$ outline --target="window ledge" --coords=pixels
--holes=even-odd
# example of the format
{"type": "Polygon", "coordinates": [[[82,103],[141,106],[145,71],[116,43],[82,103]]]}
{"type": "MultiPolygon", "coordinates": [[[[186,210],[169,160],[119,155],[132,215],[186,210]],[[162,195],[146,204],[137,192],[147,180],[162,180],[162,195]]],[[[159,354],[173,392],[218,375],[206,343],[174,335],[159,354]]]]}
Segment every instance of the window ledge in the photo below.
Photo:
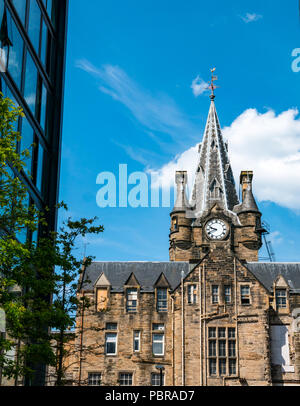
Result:
{"type": "Polygon", "coordinates": [[[295,370],[294,366],[288,365],[282,365],[281,368],[283,372],[295,372],[295,370]]]}

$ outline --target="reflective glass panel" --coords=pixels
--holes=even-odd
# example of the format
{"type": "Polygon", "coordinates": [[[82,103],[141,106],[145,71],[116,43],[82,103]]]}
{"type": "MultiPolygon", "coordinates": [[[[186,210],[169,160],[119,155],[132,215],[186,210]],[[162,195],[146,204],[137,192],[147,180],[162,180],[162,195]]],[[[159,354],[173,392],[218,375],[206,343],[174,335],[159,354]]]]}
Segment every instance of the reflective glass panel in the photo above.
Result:
{"type": "Polygon", "coordinates": [[[46,25],[44,20],[42,20],[42,31],[41,44],[41,48],[40,57],[42,62],[44,66],[46,66],[47,58],[47,49],[48,33],[48,29],[46,25]]]}
{"type": "Polygon", "coordinates": [[[8,54],[8,71],[12,77],[18,88],[20,88],[21,84],[22,61],[23,55],[23,46],[24,44],[22,39],[16,26],[8,11],[7,15],[8,21],[8,32],[9,38],[12,44],[7,52],[8,54]]]}
{"type": "Polygon", "coordinates": [[[47,96],[47,90],[43,84],[42,86],[41,104],[41,108],[40,123],[42,128],[45,129],[46,112],[47,96]]]}
{"type": "Polygon", "coordinates": [[[26,0],[12,0],[14,7],[15,7],[18,14],[24,26],[25,24],[26,6],[26,0]]]}
{"type": "Polygon", "coordinates": [[[43,171],[43,166],[44,154],[44,150],[41,144],[39,142],[38,150],[37,167],[36,184],[37,188],[41,191],[42,186],[42,182],[43,176],[42,177],[43,171]]]}
{"type": "Polygon", "coordinates": [[[38,53],[39,49],[40,32],[41,16],[41,12],[36,0],[30,0],[29,22],[28,29],[28,33],[32,43],[37,53],[38,53]]]}
{"type": "Polygon", "coordinates": [[[25,82],[24,97],[33,114],[35,113],[36,98],[37,78],[37,69],[31,57],[29,52],[27,50],[26,67],[25,78],[25,82]]]}
{"type": "Polygon", "coordinates": [[[24,161],[25,163],[24,172],[30,175],[31,173],[32,154],[33,150],[32,145],[34,141],[33,136],[33,130],[25,116],[24,118],[23,116],[22,121],[21,139],[20,146],[20,151],[29,150],[31,156],[27,158],[24,161]]]}

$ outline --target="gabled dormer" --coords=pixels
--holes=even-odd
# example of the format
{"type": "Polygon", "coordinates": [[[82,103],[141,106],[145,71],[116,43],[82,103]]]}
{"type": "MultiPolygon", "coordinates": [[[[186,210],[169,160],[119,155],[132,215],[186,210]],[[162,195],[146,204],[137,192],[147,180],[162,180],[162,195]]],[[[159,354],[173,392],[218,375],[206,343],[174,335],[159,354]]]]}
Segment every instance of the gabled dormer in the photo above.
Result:
{"type": "Polygon", "coordinates": [[[274,280],[273,287],[273,292],[274,298],[273,305],[275,310],[279,313],[289,313],[289,286],[285,279],[282,275],[278,275],[278,277],[274,280]]]}
{"type": "Polygon", "coordinates": [[[95,299],[96,308],[96,312],[100,312],[104,311],[108,309],[110,294],[111,285],[104,273],[101,273],[101,274],[97,280],[94,285],[95,299]]]}
{"type": "Polygon", "coordinates": [[[137,279],[133,272],[131,274],[127,280],[124,285],[124,292],[126,300],[125,301],[126,312],[129,313],[136,313],[138,310],[139,303],[140,289],[140,284],[137,279]]]}
{"type": "Polygon", "coordinates": [[[159,312],[167,312],[168,310],[169,293],[170,285],[167,279],[163,273],[159,276],[159,277],[154,285],[155,291],[156,310],[159,312]]]}

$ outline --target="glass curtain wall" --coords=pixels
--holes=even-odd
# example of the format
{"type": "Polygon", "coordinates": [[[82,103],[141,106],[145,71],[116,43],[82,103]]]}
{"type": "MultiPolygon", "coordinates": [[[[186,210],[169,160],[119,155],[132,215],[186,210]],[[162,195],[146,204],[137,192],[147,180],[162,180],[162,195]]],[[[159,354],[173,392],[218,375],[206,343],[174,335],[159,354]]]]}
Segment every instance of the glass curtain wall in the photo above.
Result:
{"type": "Polygon", "coordinates": [[[66,36],[66,27],[68,0],[0,0],[0,14],[1,38],[0,45],[5,57],[6,72],[1,72],[1,90],[5,97],[10,97],[15,103],[23,108],[25,117],[20,119],[18,125],[22,138],[17,147],[19,151],[30,148],[32,157],[26,162],[26,167],[21,176],[28,187],[31,202],[41,209],[47,206],[50,210],[48,222],[50,229],[55,229],[56,223],[56,212],[54,208],[57,200],[59,174],[63,95],[66,36]]]}
{"type": "MultiPolygon", "coordinates": [[[[0,0],[0,44],[1,58],[0,89],[4,96],[12,99],[18,105],[22,107],[25,117],[19,119],[16,128],[21,134],[21,141],[16,145],[19,152],[25,149],[30,149],[31,157],[27,159],[25,169],[19,174],[12,168],[15,173],[25,184],[28,189],[28,204],[34,204],[39,210],[49,207],[48,218],[48,224],[49,230],[55,230],[57,218],[56,205],[58,196],[63,102],[68,0],[0,0]]],[[[34,381],[25,383],[25,385],[43,386],[45,382],[46,365],[37,365],[34,381]]],[[[27,239],[38,240],[38,234],[32,235],[28,232],[18,237],[22,242],[27,239]]]]}

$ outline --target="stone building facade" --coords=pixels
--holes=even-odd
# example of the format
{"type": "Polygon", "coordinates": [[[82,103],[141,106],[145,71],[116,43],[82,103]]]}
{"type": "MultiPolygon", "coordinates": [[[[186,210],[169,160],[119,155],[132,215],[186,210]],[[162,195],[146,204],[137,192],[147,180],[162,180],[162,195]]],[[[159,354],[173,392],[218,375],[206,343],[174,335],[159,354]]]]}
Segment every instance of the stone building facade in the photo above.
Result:
{"type": "Polygon", "coordinates": [[[89,298],[92,305],[77,317],[76,349],[71,369],[67,372],[73,377],[74,385],[128,385],[143,386],[164,384],[168,386],[275,385],[300,385],[300,263],[258,263],[258,252],[262,244],[262,232],[261,215],[252,192],[253,172],[243,171],[240,178],[241,202],[236,191],[226,144],[223,139],[214,101],[213,94],[202,144],[199,149],[199,158],[192,195],[189,201],[186,195],[187,172],[176,172],[177,200],[171,214],[169,262],[94,262],[82,273],[78,294],[89,298]]]}

